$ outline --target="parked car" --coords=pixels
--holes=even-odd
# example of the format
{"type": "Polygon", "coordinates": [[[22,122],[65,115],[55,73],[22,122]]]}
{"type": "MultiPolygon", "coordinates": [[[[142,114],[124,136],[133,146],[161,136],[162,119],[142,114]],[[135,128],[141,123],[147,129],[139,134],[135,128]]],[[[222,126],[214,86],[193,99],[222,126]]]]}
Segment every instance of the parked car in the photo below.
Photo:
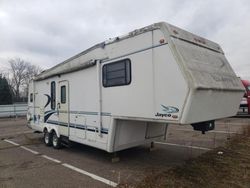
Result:
{"type": "Polygon", "coordinates": [[[250,114],[250,81],[246,80],[241,80],[243,85],[244,85],[244,86],[246,90],[244,95],[242,99],[240,104],[240,108],[243,108],[243,112],[245,112],[245,108],[249,109],[248,110],[248,114],[250,114]]]}

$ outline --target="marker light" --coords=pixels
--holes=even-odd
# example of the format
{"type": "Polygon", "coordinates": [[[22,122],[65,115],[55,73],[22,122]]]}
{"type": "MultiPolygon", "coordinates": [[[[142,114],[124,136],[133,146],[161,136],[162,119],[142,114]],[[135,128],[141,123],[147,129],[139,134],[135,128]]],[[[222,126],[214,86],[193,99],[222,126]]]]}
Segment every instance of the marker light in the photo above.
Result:
{"type": "Polygon", "coordinates": [[[160,44],[162,44],[166,41],[164,39],[160,39],[159,43],[160,41],[160,44]]]}

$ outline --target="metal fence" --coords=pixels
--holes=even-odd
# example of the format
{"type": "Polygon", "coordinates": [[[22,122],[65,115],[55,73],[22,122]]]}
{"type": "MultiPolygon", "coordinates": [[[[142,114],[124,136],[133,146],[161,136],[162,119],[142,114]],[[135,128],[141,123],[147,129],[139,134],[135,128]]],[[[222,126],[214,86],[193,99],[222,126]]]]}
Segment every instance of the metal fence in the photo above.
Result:
{"type": "Polygon", "coordinates": [[[27,103],[15,103],[17,104],[7,105],[0,105],[0,117],[11,117],[24,116],[26,115],[28,106],[27,103]]]}

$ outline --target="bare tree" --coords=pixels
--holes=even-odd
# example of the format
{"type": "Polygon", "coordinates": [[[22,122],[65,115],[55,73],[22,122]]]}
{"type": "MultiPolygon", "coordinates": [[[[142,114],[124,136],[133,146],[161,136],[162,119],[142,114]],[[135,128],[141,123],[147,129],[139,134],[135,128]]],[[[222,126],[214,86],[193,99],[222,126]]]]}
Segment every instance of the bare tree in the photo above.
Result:
{"type": "Polygon", "coordinates": [[[20,97],[20,86],[24,83],[26,71],[26,64],[23,60],[19,58],[14,58],[16,59],[11,59],[9,60],[11,71],[12,77],[10,79],[10,84],[14,93],[16,98],[19,99],[20,97]]]}
{"type": "Polygon", "coordinates": [[[29,81],[35,77],[37,75],[42,72],[42,70],[39,66],[35,65],[30,64],[32,63],[27,63],[26,74],[25,73],[24,84],[24,91],[26,94],[27,97],[28,95],[28,91],[29,81]]]}
{"type": "Polygon", "coordinates": [[[9,59],[10,68],[10,72],[11,76],[10,75],[9,81],[15,96],[18,101],[20,98],[20,91],[21,87],[25,87],[24,88],[26,95],[28,90],[27,91],[29,80],[31,79],[42,71],[40,67],[38,66],[33,65],[30,63],[25,61],[20,58],[9,59]]]}

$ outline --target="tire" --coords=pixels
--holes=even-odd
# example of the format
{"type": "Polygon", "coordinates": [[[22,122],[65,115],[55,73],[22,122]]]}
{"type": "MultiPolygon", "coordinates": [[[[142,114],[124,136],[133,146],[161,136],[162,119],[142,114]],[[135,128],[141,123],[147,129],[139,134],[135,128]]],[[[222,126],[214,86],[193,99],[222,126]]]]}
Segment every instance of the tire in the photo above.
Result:
{"type": "Polygon", "coordinates": [[[44,142],[46,146],[51,146],[52,144],[52,134],[50,133],[46,130],[44,132],[44,142]]]}
{"type": "Polygon", "coordinates": [[[61,141],[60,136],[59,138],[55,132],[53,132],[52,137],[52,142],[53,148],[58,149],[62,148],[61,147],[61,141]]]}

